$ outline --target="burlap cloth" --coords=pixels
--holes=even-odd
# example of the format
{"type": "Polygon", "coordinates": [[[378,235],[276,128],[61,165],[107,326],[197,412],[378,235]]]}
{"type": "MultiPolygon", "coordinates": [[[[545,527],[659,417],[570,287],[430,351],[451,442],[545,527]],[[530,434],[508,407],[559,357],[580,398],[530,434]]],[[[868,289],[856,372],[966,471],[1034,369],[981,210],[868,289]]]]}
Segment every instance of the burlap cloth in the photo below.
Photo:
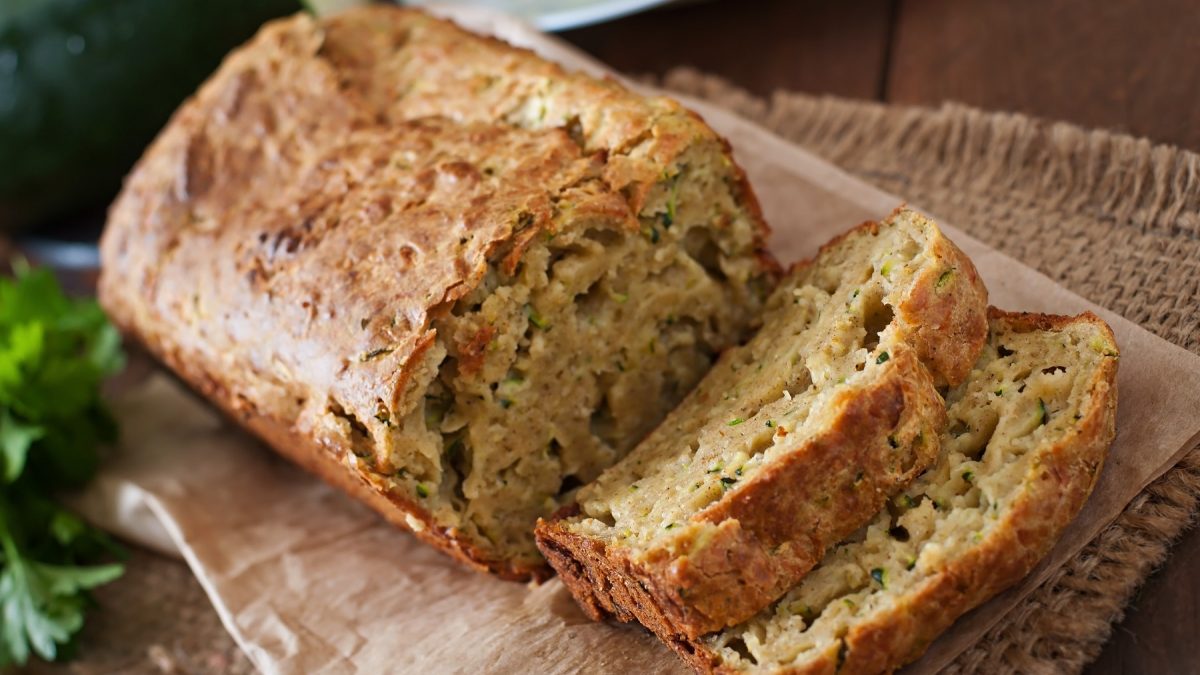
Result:
{"type": "MultiPolygon", "coordinates": [[[[940,215],[996,248],[1017,257],[1083,296],[1113,310],[1173,343],[1200,354],[1200,155],[1117,134],[1040,121],[1016,114],[987,113],[951,103],[937,109],[901,107],[779,92],[767,102],[693,71],[679,70],[666,76],[666,87],[722,103],[859,176],[940,215]]],[[[1130,503],[1122,515],[949,669],[954,672],[1076,672],[1096,657],[1136,588],[1167,555],[1170,544],[1195,519],[1200,500],[1200,446],[1130,503]]],[[[85,629],[78,662],[38,668],[38,672],[139,672],[236,673],[253,671],[221,626],[201,590],[182,563],[135,551],[126,577],[97,593],[101,606],[85,629]]]]}

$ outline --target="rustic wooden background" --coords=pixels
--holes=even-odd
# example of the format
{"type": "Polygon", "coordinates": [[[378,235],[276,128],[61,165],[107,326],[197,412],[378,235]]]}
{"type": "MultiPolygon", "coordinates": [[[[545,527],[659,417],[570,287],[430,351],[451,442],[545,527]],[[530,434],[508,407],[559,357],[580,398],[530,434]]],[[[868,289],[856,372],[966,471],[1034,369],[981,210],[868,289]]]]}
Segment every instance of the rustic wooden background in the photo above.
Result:
{"type": "Polygon", "coordinates": [[[1113,129],[1200,151],[1200,3],[1195,0],[956,0],[715,0],[667,8],[563,34],[567,39],[624,72],[660,73],[683,63],[720,75],[756,93],[767,94],[777,88],[899,103],[934,104],[950,99],[992,110],[1013,110],[1088,126],[1113,129]]]}
{"type": "MultiPolygon", "coordinates": [[[[714,0],[672,7],[564,33],[565,38],[623,72],[661,74],[680,64],[723,76],[760,96],[779,88],[895,103],[933,105],[949,99],[991,110],[1009,110],[1142,136],[1200,152],[1200,0],[973,0],[714,0]]],[[[1091,675],[1200,673],[1200,530],[1194,529],[1179,542],[1167,564],[1144,586],[1098,661],[1087,670],[1091,675]]]]}

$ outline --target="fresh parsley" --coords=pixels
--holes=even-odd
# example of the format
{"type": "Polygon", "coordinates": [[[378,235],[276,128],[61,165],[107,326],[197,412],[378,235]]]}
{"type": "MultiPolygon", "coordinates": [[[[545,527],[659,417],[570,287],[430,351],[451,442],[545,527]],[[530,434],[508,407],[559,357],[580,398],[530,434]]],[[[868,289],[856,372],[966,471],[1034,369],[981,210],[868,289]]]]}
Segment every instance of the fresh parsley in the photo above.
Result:
{"type": "Polygon", "coordinates": [[[97,446],[116,440],[115,423],[100,399],[99,388],[104,378],[122,367],[119,337],[94,301],[67,299],[50,272],[16,264],[16,279],[0,278],[0,670],[13,664],[25,664],[33,653],[49,661],[68,654],[91,600],[86,591],[121,576],[122,565],[96,563],[122,555],[115,543],[54,502],[55,493],[82,485],[93,475],[98,461],[97,446]]]}

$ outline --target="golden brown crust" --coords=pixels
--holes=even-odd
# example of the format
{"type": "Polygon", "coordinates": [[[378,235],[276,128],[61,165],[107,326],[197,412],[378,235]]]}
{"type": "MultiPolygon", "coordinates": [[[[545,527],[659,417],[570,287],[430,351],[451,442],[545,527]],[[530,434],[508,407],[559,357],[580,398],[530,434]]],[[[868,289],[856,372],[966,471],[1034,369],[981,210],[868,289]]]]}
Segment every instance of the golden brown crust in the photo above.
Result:
{"type": "Polygon", "coordinates": [[[691,522],[705,525],[704,535],[688,541],[682,550],[655,549],[636,559],[626,547],[608,545],[571,534],[562,521],[539,522],[536,532],[540,547],[593,617],[615,615],[625,621],[635,617],[667,642],[695,637],[746,619],[779,596],[817,563],[826,548],[851,532],[880,510],[889,496],[906,485],[938,455],[937,442],[946,412],[928,373],[911,352],[898,350],[875,383],[842,393],[837,416],[824,431],[773,463],[693,517],[691,522]],[[601,556],[607,560],[596,574],[571,570],[596,564],[601,556]],[[617,598],[610,589],[617,586],[632,590],[617,598]],[[594,584],[590,591],[580,587],[585,578],[594,584]],[[578,558],[568,565],[565,560],[574,552],[578,558]]]}
{"type": "MultiPolygon", "coordinates": [[[[988,336],[986,315],[987,291],[971,259],[930,223],[924,226],[931,239],[928,245],[932,257],[940,262],[940,266],[931,266],[924,273],[925,277],[914,280],[913,291],[898,308],[897,315],[907,335],[906,340],[915,347],[920,358],[930,369],[938,386],[957,386],[967,377],[988,336]]],[[[899,218],[908,207],[901,205],[888,218],[899,218]]]]}
{"type": "MultiPolygon", "coordinates": [[[[937,386],[958,386],[969,373],[987,338],[987,290],[971,259],[939,230],[931,221],[901,204],[885,219],[884,223],[900,218],[912,218],[930,239],[927,245],[931,257],[940,264],[928,266],[923,276],[913,280],[913,292],[897,307],[897,316],[907,336],[905,340],[915,348],[920,359],[930,370],[937,386]]],[[[836,248],[846,240],[865,232],[877,234],[882,224],[875,221],[866,221],[824,243],[814,258],[795,263],[788,273],[812,264],[822,253],[836,248]]]]}
{"type": "Polygon", "coordinates": [[[931,278],[914,282],[914,292],[899,308],[898,314],[909,336],[907,341],[915,347],[923,362],[929,365],[938,385],[957,386],[966,378],[987,337],[987,324],[983,313],[987,303],[987,292],[971,259],[949,240],[939,234],[933,246],[933,255],[943,260],[946,266],[940,270],[931,269],[924,273],[931,278]]]}
{"type": "MultiPolygon", "coordinates": [[[[1093,489],[1115,433],[1117,360],[1104,358],[1093,376],[1090,389],[1093,403],[1079,424],[1080,431],[1039,451],[1025,489],[1005,517],[1005,521],[982,545],[972,548],[922,583],[919,590],[904,595],[886,611],[877,613],[870,622],[853,626],[844,639],[845,649],[806,662],[803,667],[786,670],[790,673],[874,674],[891,672],[920,657],[931,642],[961,616],[1026,576],[1056,542],[1059,535],[1080,510],[1093,489]]],[[[1113,334],[1107,324],[1090,312],[1073,317],[1028,313],[1010,313],[990,307],[988,316],[1017,332],[1061,330],[1073,324],[1090,323],[1115,345],[1113,334]]],[[[676,649],[699,673],[728,671],[702,641],[696,640],[676,649]]]]}
{"type": "MultiPolygon", "coordinates": [[[[472,34],[447,21],[435,19],[419,11],[377,5],[344,12],[323,22],[324,43],[320,52],[368,103],[389,121],[427,116],[448,116],[460,121],[513,121],[527,128],[563,127],[585,153],[605,152],[604,179],[612,190],[628,197],[630,210],[638,213],[649,190],[675,158],[696,142],[714,142],[730,156],[729,142],[715,134],[696,113],[667,97],[644,97],[632,94],[612,78],[599,80],[580,73],[569,72],[525,49],[514,47],[494,38],[472,34]]],[[[743,170],[729,158],[735,182],[765,241],[768,231],[757,200],[743,170]]],[[[762,249],[765,263],[777,265],[762,249]]]]}
{"type": "MultiPolygon", "coordinates": [[[[374,483],[375,475],[353,467],[347,443],[322,432],[315,420],[333,409],[351,423],[400,418],[419,403],[412,380],[436,340],[430,320],[476,286],[498,256],[511,268],[533,236],[554,226],[555,195],[584,182],[596,189],[576,190],[575,210],[632,229],[646,193],[680,155],[700,143],[727,147],[710,129],[672,100],[635,96],[617,84],[568,73],[527,51],[474,35],[415,10],[377,6],[352,10],[320,22],[303,13],[268,25],[247,45],[231,54],[219,70],[176,114],[136,167],[111,210],[103,242],[99,298],[115,323],[279,451],[363,500],[395,523],[409,527],[458,558],[514,579],[545,575],[545,566],[492,560],[451,532],[437,530],[427,509],[374,483]]],[[[737,167],[730,169],[754,218],[758,206],[737,167]]],[[[375,460],[388,469],[382,450],[375,460]]]]}

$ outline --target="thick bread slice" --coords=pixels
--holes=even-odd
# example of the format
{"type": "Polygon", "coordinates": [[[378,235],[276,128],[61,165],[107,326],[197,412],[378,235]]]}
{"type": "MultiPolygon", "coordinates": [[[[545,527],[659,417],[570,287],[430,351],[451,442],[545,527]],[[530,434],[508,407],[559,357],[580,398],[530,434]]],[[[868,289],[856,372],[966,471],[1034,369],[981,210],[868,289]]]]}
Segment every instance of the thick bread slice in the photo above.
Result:
{"type": "Polygon", "coordinates": [[[970,261],[929,220],[910,210],[898,210],[882,224],[868,222],[826,245],[814,260],[795,269],[770,299],[762,328],[749,344],[726,352],[693,393],[629,456],[579,491],[576,509],[538,527],[539,546],[592,617],[636,618],[665,639],[695,636],[745,620],[787,590],[818,561],[825,548],[864,524],[887,500],[935,460],[945,408],[925,364],[943,381],[959,382],[975,360],[986,336],[986,293],[970,261]]]}
{"type": "Polygon", "coordinates": [[[699,671],[783,673],[888,673],[921,656],[928,644],[960,616],[1025,576],[1049,549],[1086,500],[1098,476],[1115,432],[1117,349],[1110,327],[1090,313],[1074,317],[1008,313],[992,310],[990,342],[967,381],[947,396],[949,424],[938,463],[889,504],[870,525],[830,550],[820,565],[779,601],[742,625],[697,640],[670,645],[699,671]]]}
{"type": "Polygon", "coordinates": [[[765,231],[756,203],[725,143],[697,117],[668,99],[639,97],[616,84],[566,72],[528,52],[471,34],[419,12],[378,5],[319,21],[304,14],[269,25],[233,55],[177,114],[139,163],[111,211],[102,246],[101,300],[115,322],[215,402],[287,456],[357,495],[389,518],[473,565],[516,579],[549,573],[533,542],[532,525],[570,500],[572,491],[624,455],[693,387],[723,348],[746,338],[774,282],[775,267],[762,252],[765,231]]]}

